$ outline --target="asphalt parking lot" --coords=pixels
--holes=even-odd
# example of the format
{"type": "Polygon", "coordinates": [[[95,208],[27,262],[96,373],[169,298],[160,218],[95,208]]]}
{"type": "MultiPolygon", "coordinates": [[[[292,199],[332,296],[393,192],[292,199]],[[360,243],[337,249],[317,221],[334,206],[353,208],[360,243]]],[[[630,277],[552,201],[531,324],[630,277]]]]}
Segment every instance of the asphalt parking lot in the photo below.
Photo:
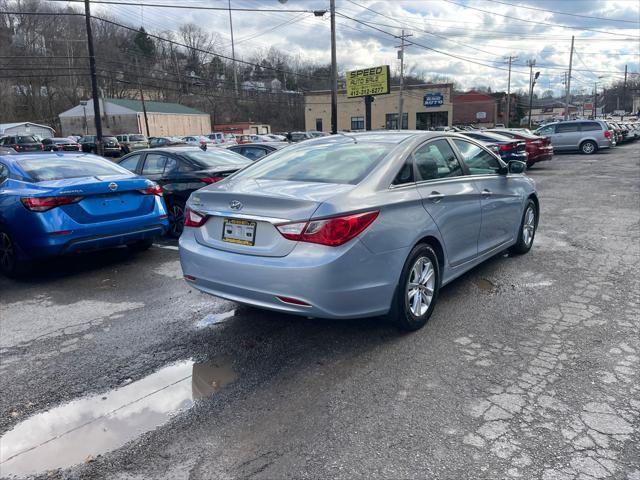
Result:
{"type": "Polygon", "coordinates": [[[432,318],[423,330],[403,335],[380,319],[337,322],[288,316],[240,306],[196,292],[182,280],[176,242],[161,241],[149,251],[134,255],[123,249],[48,262],[25,281],[0,280],[0,438],[2,476],[32,474],[47,478],[188,479],[231,478],[515,478],[557,480],[605,478],[640,480],[640,142],[595,155],[558,155],[530,170],[540,194],[541,221],[532,251],[524,256],[499,255],[444,288],[432,318]]]}

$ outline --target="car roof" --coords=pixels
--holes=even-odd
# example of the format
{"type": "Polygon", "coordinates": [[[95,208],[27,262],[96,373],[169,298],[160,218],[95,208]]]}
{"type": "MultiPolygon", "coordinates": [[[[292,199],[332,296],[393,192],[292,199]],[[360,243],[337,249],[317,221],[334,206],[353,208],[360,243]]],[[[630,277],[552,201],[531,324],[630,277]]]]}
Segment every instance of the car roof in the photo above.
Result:
{"type": "Polygon", "coordinates": [[[0,154],[0,159],[4,160],[8,163],[14,163],[20,160],[27,159],[45,160],[49,158],[65,156],[66,158],[93,157],[102,158],[94,154],[82,152],[43,152],[41,153],[24,153],[12,154],[4,155],[0,154]]]}
{"type": "Polygon", "coordinates": [[[239,148],[251,146],[265,146],[269,147],[282,148],[286,146],[291,145],[287,142],[251,142],[253,143],[239,144],[235,145],[231,145],[228,147],[229,149],[234,148],[239,148]]]}

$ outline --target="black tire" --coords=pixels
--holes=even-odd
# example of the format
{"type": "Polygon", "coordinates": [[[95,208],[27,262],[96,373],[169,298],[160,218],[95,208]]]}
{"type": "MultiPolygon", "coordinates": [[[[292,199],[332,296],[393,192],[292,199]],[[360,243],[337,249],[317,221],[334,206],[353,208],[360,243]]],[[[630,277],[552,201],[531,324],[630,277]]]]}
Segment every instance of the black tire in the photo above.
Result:
{"type": "Polygon", "coordinates": [[[183,231],[184,223],[185,203],[174,202],[167,204],[167,210],[169,223],[169,227],[167,231],[167,235],[173,238],[179,238],[183,231]]]}
{"type": "Polygon", "coordinates": [[[153,243],[153,239],[147,239],[128,244],[127,243],[127,247],[133,252],[142,252],[147,250],[151,247],[153,243]]]}
{"type": "Polygon", "coordinates": [[[128,147],[127,146],[123,146],[121,147],[122,155],[126,155],[126,154],[130,153],[130,151],[128,147]]]}
{"type": "MultiPolygon", "coordinates": [[[[430,245],[426,244],[418,244],[413,248],[406,261],[401,274],[390,310],[388,314],[388,319],[396,325],[400,330],[409,332],[417,330],[423,327],[430,317],[436,304],[440,286],[440,268],[436,253],[430,245]],[[417,264],[424,259],[428,260],[433,272],[433,281],[419,288],[413,290],[418,290],[420,296],[417,301],[421,303],[418,308],[424,307],[421,302],[421,297],[428,285],[432,286],[431,290],[432,294],[428,307],[425,311],[418,315],[412,311],[412,306],[409,299],[410,295],[410,281],[415,274],[414,269],[417,264]]],[[[415,301],[418,293],[416,291],[412,297],[415,301]]]]}
{"type": "Polygon", "coordinates": [[[590,140],[586,140],[580,144],[580,149],[581,153],[589,155],[594,153],[597,152],[598,148],[597,144],[594,142],[590,140]]]}
{"type": "Polygon", "coordinates": [[[17,259],[17,255],[16,246],[13,240],[7,231],[0,229],[0,272],[6,276],[12,278],[16,278],[25,273],[28,269],[28,264],[17,259]]]}
{"type": "Polygon", "coordinates": [[[517,243],[510,248],[510,252],[516,254],[524,254],[528,253],[532,246],[537,228],[539,217],[539,213],[535,203],[532,199],[529,199],[523,212],[521,223],[519,229],[517,243]],[[530,236],[525,236],[525,222],[529,225],[527,229],[530,236]],[[530,225],[530,212],[533,212],[533,224],[530,225]]]}

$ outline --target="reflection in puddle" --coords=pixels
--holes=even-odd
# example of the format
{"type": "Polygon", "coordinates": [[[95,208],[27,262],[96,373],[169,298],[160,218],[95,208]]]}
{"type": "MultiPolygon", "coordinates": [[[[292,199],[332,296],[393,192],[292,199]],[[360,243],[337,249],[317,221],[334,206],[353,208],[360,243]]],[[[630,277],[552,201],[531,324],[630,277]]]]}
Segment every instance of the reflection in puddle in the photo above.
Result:
{"type": "Polygon", "coordinates": [[[196,325],[197,328],[205,328],[209,326],[224,322],[235,315],[235,310],[225,312],[216,314],[209,314],[202,318],[196,325]]]}
{"type": "Polygon", "coordinates": [[[206,397],[216,392],[236,378],[229,361],[223,360],[195,363],[189,360],[170,365],[142,379],[112,391],[76,400],[31,417],[19,424],[0,438],[0,471],[2,476],[35,474],[47,470],[68,467],[82,462],[86,459],[118,448],[134,438],[167,422],[173,414],[191,407],[195,400],[206,397]]]}

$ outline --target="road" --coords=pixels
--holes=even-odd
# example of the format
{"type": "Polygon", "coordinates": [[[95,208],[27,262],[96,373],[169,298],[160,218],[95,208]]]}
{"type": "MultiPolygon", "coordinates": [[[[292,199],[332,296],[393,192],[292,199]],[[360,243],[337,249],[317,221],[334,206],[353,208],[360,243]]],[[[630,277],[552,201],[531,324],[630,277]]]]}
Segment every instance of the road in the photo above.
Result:
{"type": "Polygon", "coordinates": [[[288,316],[240,306],[196,292],[182,280],[175,244],[166,241],[135,257],[122,249],[42,264],[32,278],[18,282],[0,278],[0,426],[3,475],[33,473],[45,478],[112,479],[306,478],[569,479],[610,478],[640,480],[640,142],[591,156],[564,154],[531,170],[541,197],[541,221],[532,252],[524,256],[498,255],[443,289],[433,317],[422,331],[403,335],[380,319],[339,322],[288,316]]]}

